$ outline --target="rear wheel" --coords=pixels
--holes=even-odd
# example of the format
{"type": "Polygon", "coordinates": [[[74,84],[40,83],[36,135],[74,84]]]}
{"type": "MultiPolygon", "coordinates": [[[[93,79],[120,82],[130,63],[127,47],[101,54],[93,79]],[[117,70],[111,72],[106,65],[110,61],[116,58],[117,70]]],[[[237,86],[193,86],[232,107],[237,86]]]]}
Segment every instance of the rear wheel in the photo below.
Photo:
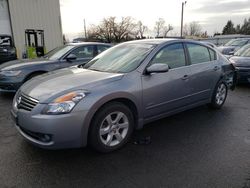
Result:
{"type": "Polygon", "coordinates": [[[220,109],[223,105],[227,97],[227,94],[228,90],[227,86],[224,82],[220,81],[217,85],[214,91],[211,103],[210,102],[209,106],[215,109],[220,109]]]}
{"type": "Polygon", "coordinates": [[[96,151],[107,153],[116,150],[120,148],[125,144],[126,144],[130,137],[133,131],[134,127],[134,120],[133,115],[129,108],[121,103],[115,102],[116,103],[111,103],[103,107],[95,116],[92,123],[89,135],[90,143],[93,149],[98,150],[96,151]]]}

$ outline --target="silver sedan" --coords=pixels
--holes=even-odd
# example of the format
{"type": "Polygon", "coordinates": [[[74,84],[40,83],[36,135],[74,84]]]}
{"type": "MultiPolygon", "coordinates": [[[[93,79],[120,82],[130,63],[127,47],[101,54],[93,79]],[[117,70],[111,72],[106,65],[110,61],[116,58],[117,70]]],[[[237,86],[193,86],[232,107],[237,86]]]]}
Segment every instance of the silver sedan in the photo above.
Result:
{"type": "Polygon", "coordinates": [[[222,55],[214,49],[199,42],[189,40],[171,39],[159,39],[155,40],[142,40],[123,43],[109,49],[92,60],[84,67],[74,67],[57,71],[37,77],[24,84],[16,94],[13,103],[12,115],[17,129],[26,140],[40,147],[51,149],[81,147],[88,145],[101,152],[109,152],[120,148],[127,143],[134,129],[141,129],[145,124],[170,115],[195,107],[206,104],[213,108],[221,108],[226,100],[228,88],[234,88],[234,66],[222,55]]]}

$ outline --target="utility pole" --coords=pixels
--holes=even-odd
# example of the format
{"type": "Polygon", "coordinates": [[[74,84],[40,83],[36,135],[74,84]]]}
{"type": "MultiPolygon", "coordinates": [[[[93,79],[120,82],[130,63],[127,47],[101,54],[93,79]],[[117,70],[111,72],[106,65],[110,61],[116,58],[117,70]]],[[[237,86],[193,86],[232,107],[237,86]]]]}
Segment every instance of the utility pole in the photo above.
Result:
{"type": "Polygon", "coordinates": [[[85,39],[87,39],[87,35],[86,26],[85,18],[84,21],[84,27],[85,39]]]}
{"type": "Polygon", "coordinates": [[[181,18],[181,34],[180,35],[182,39],[183,36],[183,22],[184,8],[185,4],[186,6],[187,1],[183,2],[182,1],[182,5],[181,18]]]}

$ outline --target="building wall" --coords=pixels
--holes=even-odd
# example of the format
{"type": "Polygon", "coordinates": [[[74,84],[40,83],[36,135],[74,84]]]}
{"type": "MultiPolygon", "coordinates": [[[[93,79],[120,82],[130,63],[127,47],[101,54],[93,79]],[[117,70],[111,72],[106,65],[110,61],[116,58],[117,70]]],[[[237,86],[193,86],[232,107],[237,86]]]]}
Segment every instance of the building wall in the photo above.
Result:
{"type": "Polygon", "coordinates": [[[11,32],[10,22],[9,13],[8,7],[7,0],[0,0],[0,34],[9,35],[13,34],[11,32]]]}
{"type": "Polygon", "coordinates": [[[22,53],[25,52],[25,30],[27,29],[44,30],[44,35],[46,51],[50,51],[54,48],[63,44],[62,31],[60,15],[60,7],[59,0],[8,0],[11,21],[12,31],[14,39],[18,54],[18,57],[22,57],[22,53]]]}

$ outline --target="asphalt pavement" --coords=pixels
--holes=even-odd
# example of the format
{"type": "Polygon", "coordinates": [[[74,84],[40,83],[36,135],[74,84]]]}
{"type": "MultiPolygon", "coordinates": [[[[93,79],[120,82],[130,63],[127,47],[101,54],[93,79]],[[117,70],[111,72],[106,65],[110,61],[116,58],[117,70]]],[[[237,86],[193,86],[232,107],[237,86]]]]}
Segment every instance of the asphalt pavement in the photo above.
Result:
{"type": "Polygon", "coordinates": [[[40,149],[27,143],[17,132],[11,121],[10,112],[13,95],[7,94],[0,94],[0,188],[11,187],[61,187],[107,188],[111,187],[146,188],[163,188],[167,187],[186,188],[184,187],[197,188],[209,187],[214,188],[250,188],[250,86],[239,86],[235,91],[230,92],[224,107],[220,110],[212,110],[204,106],[187,111],[152,123],[145,126],[143,130],[135,132],[130,142],[122,150],[107,154],[99,154],[87,148],[83,149],[59,150],[55,151],[40,149]],[[140,140],[151,138],[151,143],[135,145],[134,140],[140,140]]]}

